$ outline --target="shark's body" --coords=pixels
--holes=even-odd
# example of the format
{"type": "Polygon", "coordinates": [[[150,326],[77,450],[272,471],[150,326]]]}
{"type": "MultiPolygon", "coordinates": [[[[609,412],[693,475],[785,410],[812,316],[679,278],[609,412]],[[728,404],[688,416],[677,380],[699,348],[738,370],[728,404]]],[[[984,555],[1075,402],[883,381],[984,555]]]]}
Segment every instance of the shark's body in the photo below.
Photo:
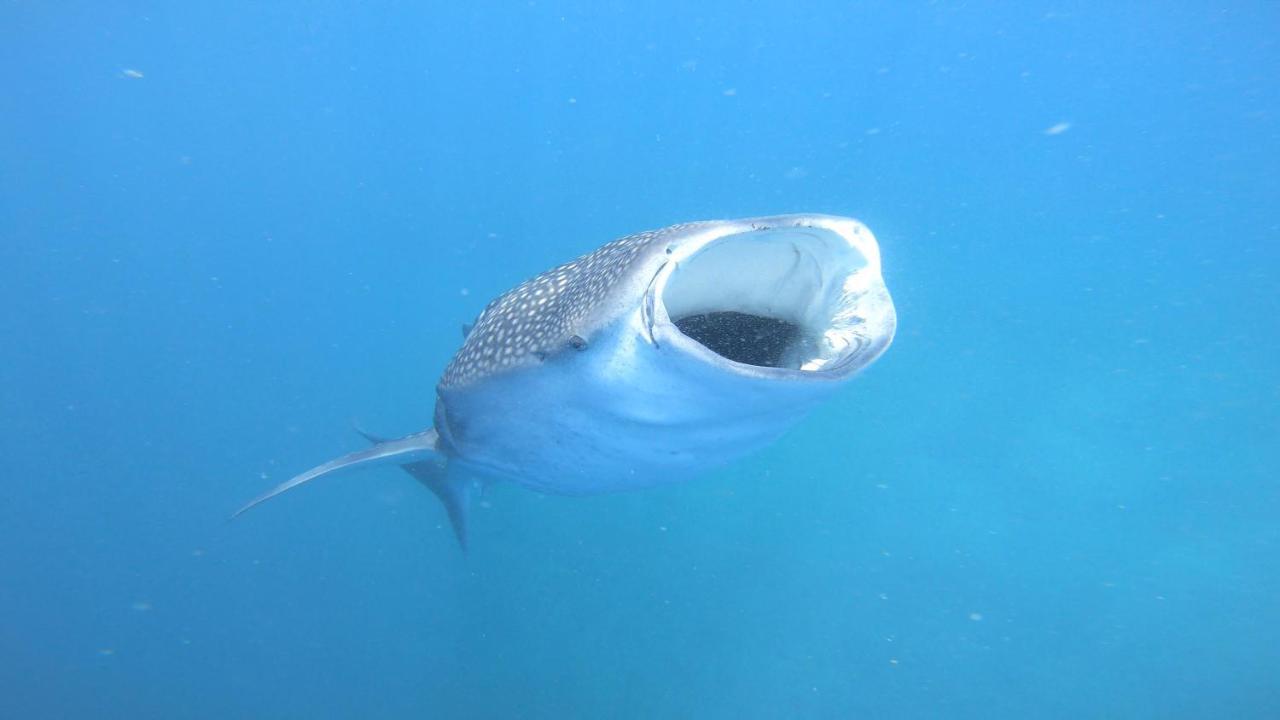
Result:
{"type": "Polygon", "coordinates": [[[244,508],[334,470],[379,461],[399,462],[444,501],[459,540],[465,544],[467,505],[476,483],[503,478],[546,493],[577,494],[608,492],[685,479],[769,444],[890,345],[896,322],[894,307],[881,277],[879,250],[872,233],[852,219],[820,215],[790,215],[741,220],[692,223],[628,236],[531,279],[496,299],[483,311],[439,381],[433,429],[397,440],[374,440],[374,447],[328,462],[283,484],[244,508]]]}

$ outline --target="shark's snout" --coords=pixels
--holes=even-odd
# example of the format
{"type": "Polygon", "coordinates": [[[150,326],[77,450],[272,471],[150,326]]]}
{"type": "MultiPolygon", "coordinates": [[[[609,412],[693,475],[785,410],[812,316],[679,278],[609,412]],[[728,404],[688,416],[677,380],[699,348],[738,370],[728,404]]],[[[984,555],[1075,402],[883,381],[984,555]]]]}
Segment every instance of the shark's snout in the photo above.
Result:
{"type": "Polygon", "coordinates": [[[879,250],[871,231],[851,220],[813,216],[790,219],[776,226],[759,221],[748,227],[694,238],[670,249],[671,260],[659,272],[650,289],[655,331],[688,352],[746,374],[785,377],[845,377],[870,363],[889,345],[897,322],[893,304],[881,276],[879,250]]]}

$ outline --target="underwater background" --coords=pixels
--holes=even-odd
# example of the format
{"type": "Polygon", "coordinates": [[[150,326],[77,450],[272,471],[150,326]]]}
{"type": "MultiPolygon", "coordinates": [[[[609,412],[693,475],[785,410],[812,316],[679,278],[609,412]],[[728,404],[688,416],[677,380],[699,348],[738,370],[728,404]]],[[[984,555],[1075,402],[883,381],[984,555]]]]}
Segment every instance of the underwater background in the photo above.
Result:
{"type": "Polygon", "coordinates": [[[0,478],[0,718],[1280,718],[1280,5],[1271,2],[1053,3],[560,3],[4,3],[0,16],[0,478]],[[436,499],[395,467],[329,479],[228,523],[229,513],[279,480],[364,444],[351,425],[398,436],[430,424],[435,380],[487,300],[525,278],[622,235],[683,220],[821,211],[858,217],[878,235],[900,322],[896,342],[875,365],[774,447],[696,482],[597,498],[563,498],[498,485],[474,513],[470,553],[460,553],[436,499]]]}

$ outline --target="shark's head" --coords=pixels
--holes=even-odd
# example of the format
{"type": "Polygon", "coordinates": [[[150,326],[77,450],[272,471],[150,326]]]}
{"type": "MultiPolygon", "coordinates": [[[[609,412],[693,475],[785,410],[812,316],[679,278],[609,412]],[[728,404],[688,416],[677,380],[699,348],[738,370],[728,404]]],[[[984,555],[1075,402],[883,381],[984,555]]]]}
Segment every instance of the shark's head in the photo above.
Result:
{"type": "Polygon", "coordinates": [[[532,278],[488,305],[439,383],[436,428],[448,452],[487,472],[555,492],[588,493],[681,479],[740,457],[773,441],[884,351],[892,340],[897,316],[880,273],[880,253],[872,233],[855,220],[822,215],[791,215],[677,225],[612,241],[591,253],[532,278]]]}
{"type": "Polygon", "coordinates": [[[852,219],[819,215],[790,215],[732,223],[715,223],[692,227],[670,239],[662,251],[669,257],[652,278],[644,298],[645,319],[652,342],[674,348],[723,371],[752,377],[782,380],[844,380],[871,363],[890,345],[896,326],[895,309],[881,275],[880,253],[876,240],[866,227],[852,219]]]}

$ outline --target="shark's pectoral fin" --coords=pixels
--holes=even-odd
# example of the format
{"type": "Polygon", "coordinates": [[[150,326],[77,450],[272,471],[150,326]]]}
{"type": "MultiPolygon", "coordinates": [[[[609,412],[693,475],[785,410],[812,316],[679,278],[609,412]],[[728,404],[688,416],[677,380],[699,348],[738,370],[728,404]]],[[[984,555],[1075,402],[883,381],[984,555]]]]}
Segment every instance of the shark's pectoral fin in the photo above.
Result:
{"type": "Polygon", "coordinates": [[[361,426],[353,422],[353,426],[356,432],[372,444],[376,445],[387,442],[388,438],[372,434],[363,429],[361,426]]]}
{"type": "Polygon", "coordinates": [[[437,449],[438,436],[434,428],[402,438],[381,442],[367,449],[351,453],[325,463],[292,478],[253,500],[235,512],[232,517],[237,517],[257,505],[300,485],[336,471],[357,467],[364,467],[391,462],[399,464],[435,461],[439,465],[444,466],[444,458],[437,449]]]}

